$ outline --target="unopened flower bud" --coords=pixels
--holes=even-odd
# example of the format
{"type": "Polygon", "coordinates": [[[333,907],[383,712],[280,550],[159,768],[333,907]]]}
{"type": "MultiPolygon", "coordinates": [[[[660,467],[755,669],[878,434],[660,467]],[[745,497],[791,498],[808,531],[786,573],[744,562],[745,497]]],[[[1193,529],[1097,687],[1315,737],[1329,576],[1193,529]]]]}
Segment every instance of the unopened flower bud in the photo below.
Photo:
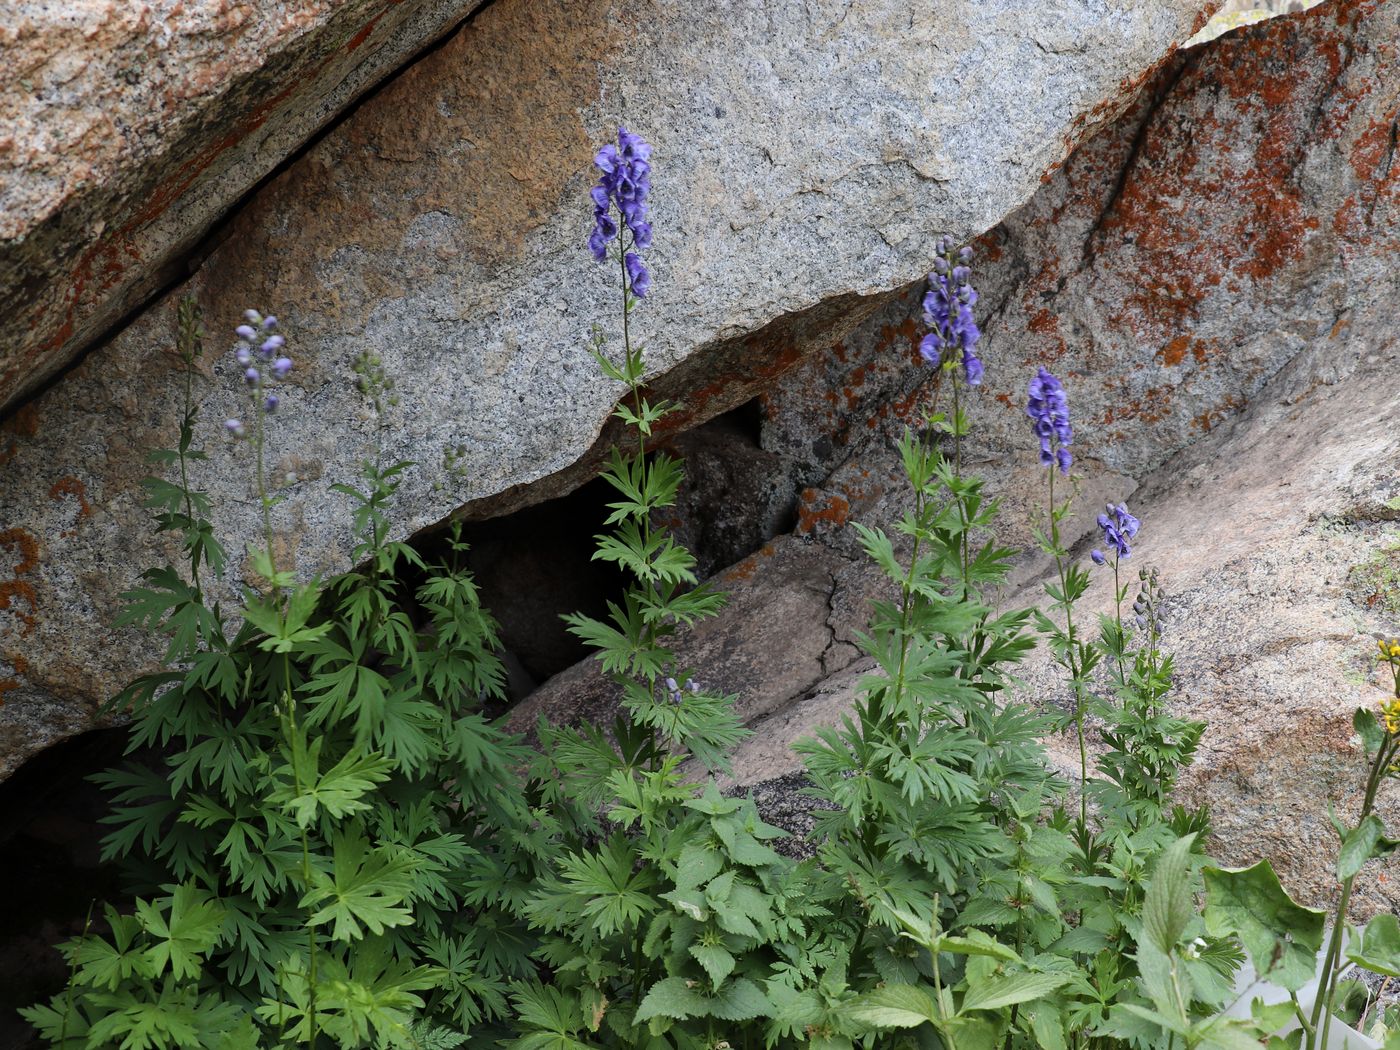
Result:
{"type": "Polygon", "coordinates": [[[250,365],[253,359],[250,349],[245,346],[240,346],[235,355],[237,361],[240,366],[246,367],[250,365]]]}
{"type": "Polygon", "coordinates": [[[272,336],[263,342],[260,348],[263,354],[270,357],[286,343],[284,337],[279,334],[272,336]]]}
{"type": "Polygon", "coordinates": [[[259,371],[255,368],[250,367],[245,370],[244,376],[246,381],[249,385],[256,385],[259,381],[261,377],[259,371]]]}
{"type": "Polygon", "coordinates": [[[257,335],[256,331],[248,325],[239,325],[235,331],[239,338],[250,343],[256,339],[257,335]]]}
{"type": "Polygon", "coordinates": [[[272,371],[276,378],[281,379],[285,378],[294,365],[291,359],[286,357],[280,357],[272,364],[272,371]]]}
{"type": "Polygon", "coordinates": [[[252,325],[261,325],[263,318],[259,311],[252,309],[246,309],[243,315],[246,321],[252,325]]]}
{"type": "Polygon", "coordinates": [[[245,428],[242,422],[235,418],[227,419],[224,425],[226,432],[234,438],[241,438],[245,436],[246,432],[245,428]]]}
{"type": "Polygon", "coordinates": [[[279,404],[279,397],[274,393],[269,393],[266,398],[264,404],[265,411],[269,414],[274,413],[279,404]]]}

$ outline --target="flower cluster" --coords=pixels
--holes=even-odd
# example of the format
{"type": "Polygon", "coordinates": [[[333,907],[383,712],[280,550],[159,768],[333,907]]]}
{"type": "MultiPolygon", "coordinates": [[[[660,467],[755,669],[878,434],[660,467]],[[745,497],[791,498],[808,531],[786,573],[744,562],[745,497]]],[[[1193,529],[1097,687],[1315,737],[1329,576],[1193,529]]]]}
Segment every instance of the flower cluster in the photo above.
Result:
{"type": "Polygon", "coordinates": [[[1033,428],[1040,442],[1040,462],[1046,466],[1057,466],[1067,476],[1073,459],[1068,449],[1072,439],[1067,396],[1059,379],[1042,366],[1029,383],[1026,413],[1033,422],[1033,428]]]}
{"type": "MultiPolygon", "coordinates": [[[[279,396],[268,388],[270,380],[284,380],[293,368],[293,361],[282,352],[286,339],[276,331],[278,321],[275,316],[264,316],[257,310],[249,309],[244,312],[245,323],[238,326],[235,332],[239,341],[235,357],[251,395],[254,411],[275,412],[280,402],[279,396]]],[[[225,430],[236,439],[246,436],[246,427],[239,418],[230,418],[225,423],[225,430]]]]}
{"type": "Polygon", "coordinates": [[[639,298],[645,297],[650,287],[650,275],[639,253],[651,246],[652,230],[647,218],[647,201],[650,190],[650,146],[639,136],[619,127],[617,145],[607,144],[598,151],[593,162],[602,174],[590,193],[594,203],[595,226],[588,242],[595,259],[603,262],[607,257],[607,246],[625,226],[631,236],[631,248],[623,241],[625,267],[632,294],[639,298]]]}
{"type": "Polygon", "coordinates": [[[668,677],[663,680],[665,688],[671,702],[678,705],[683,701],[686,689],[692,694],[697,694],[700,690],[699,684],[693,680],[687,679],[683,689],[674,677],[668,677]]]}
{"type": "MultiPolygon", "coordinates": [[[[1130,540],[1134,539],[1141,525],[1140,521],[1128,511],[1125,504],[1106,504],[1105,513],[1098,515],[1097,524],[1103,533],[1105,544],[1115,553],[1115,560],[1125,559],[1131,556],[1130,540]]],[[[1103,550],[1095,549],[1090,555],[1095,564],[1104,565],[1107,559],[1103,550]]]]}
{"type": "Polygon", "coordinates": [[[952,363],[957,352],[961,350],[961,362],[968,385],[975,386],[982,382],[983,364],[973,350],[981,335],[974,317],[973,308],[979,297],[970,282],[972,249],[965,246],[958,251],[958,264],[952,263],[952,241],[944,236],[936,245],[938,254],[934,261],[934,271],[928,275],[928,288],[923,301],[924,319],[929,331],[920,342],[920,354],[929,365],[936,366],[952,363]]]}
{"type": "Polygon", "coordinates": [[[1159,574],[1156,568],[1139,570],[1140,589],[1132,607],[1136,624],[1141,629],[1146,630],[1150,629],[1154,636],[1160,636],[1163,629],[1164,614],[1161,605],[1166,596],[1159,582],[1159,574]]]}
{"type": "Polygon", "coordinates": [[[1380,638],[1378,642],[1380,659],[1388,665],[1394,681],[1395,702],[1383,704],[1382,710],[1388,732],[1400,735],[1400,638],[1380,638]]]}

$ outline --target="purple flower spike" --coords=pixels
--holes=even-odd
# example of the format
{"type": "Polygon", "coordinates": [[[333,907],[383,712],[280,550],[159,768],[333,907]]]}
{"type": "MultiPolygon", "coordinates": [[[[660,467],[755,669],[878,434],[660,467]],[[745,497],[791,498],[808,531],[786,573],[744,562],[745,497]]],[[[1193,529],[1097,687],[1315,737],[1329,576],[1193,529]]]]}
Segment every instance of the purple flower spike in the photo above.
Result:
{"type": "Polygon", "coordinates": [[[1026,413],[1033,423],[1033,430],[1041,442],[1040,462],[1046,466],[1058,466],[1063,474],[1068,474],[1072,459],[1068,447],[1072,442],[1067,396],[1059,379],[1042,366],[1029,383],[1026,413]]]}
{"type": "Polygon", "coordinates": [[[650,275],[638,252],[628,252],[625,256],[625,264],[633,294],[638,298],[644,298],[650,287],[650,275]]]}
{"type": "MultiPolygon", "coordinates": [[[[1136,537],[1142,523],[1127,510],[1126,506],[1120,503],[1116,505],[1106,504],[1105,513],[1098,515],[1097,523],[1103,533],[1106,545],[1112,549],[1118,559],[1125,559],[1131,556],[1132,550],[1129,541],[1136,537]]],[[[1104,564],[1106,559],[1101,555],[1098,564],[1104,564]]]]}
{"type": "Polygon", "coordinates": [[[935,368],[958,360],[964,368],[964,378],[969,386],[981,385],[984,368],[974,349],[981,336],[973,309],[978,300],[977,292],[970,282],[971,272],[966,263],[972,259],[972,250],[966,247],[957,252],[962,264],[954,266],[950,259],[951,241],[944,236],[937,243],[938,255],[934,258],[933,271],[928,276],[928,289],[923,301],[924,320],[930,332],[920,342],[919,351],[924,361],[935,368]]]}
{"type": "Polygon", "coordinates": [[[637,253],[651,247],[653,235],[647,216],[647,202],[651,188],[649,157],[652,149],[641,137],[619,127],[617,145],[607,144],[596,153],[594,163],[600,173],[599,182],[589,191],[594,207],[594,227],[588,239],[589,249],[598,261],[606,261],[609,245],[625,227],[631,237],[630,249],[626,254],[628,280],[633,296],[644,298],[650,288],[650,275],[637,253]]]}

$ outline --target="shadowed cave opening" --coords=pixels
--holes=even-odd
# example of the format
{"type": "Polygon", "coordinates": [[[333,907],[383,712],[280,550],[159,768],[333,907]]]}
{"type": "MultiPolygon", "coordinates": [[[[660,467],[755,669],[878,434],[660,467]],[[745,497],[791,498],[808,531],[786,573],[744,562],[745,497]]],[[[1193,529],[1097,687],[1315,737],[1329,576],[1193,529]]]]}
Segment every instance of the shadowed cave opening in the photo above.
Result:
{"type": "Polygon", "coordinates": [[[124,899],[115,866],[100,863],[100,839],[108,829],[100,821],[112,808],[106,794],[87,778],[122,762],[127,732],[121,727],[88,731],[38,753],[0,785],[0,899],[6,903],[0,910],[0,1048],[29,1047],[30,1028],[15,1011],[62,991],[68,970],[54,945],[82,933],[90,909],[95,926],[100,925],[103,902],[121,905],[124,899]]]}
{"type": "MultiPolygon", "coordinates": [[[[480,588],[483,605],[496,616],[509,670],[511,700],[519,700],[542,682],[588,656],[589,649],[569,632],[561,616],[574,611],[604,619],[608,602],[622,598],[626,577],[613,565],[593,560],[594,537],[601,532],[616,490],[598,477],[568,494],[500,517],[464,524],[461,537],[472,547],[467,560],[480,588]]],[[[737,562],[795,524],[797,486],[784,459],[761,448],[762,408],[757,399],[668,440],[659,450],[683,459],[687,476],[667,523],[696,557],[698,575],[703,579],[737,562]]]]}

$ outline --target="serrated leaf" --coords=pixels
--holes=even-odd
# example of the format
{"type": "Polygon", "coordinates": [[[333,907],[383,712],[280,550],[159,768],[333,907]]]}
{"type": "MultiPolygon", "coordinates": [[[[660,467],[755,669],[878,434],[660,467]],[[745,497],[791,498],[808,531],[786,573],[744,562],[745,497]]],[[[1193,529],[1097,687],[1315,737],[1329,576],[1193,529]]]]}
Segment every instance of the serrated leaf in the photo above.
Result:
{"type": "Polygon", "coordinates": [[[888,984],[857,999],[847,1010],[851,1017],[860,1022],[879,1028],[911,1028],[936,1021],[938,1014],[932,997],[923,989],[903,984],[888,984]]]}
{"type": "Polygon", "coordinates": [[[695,944],[689,948],[689,952],[703,967],[710,978],[714,988],[718,989],[733,971],[735,966],[734,956],[722,946],[714,945],[695,944]]]}
{"type": "Polygon", "coordinates": [[[689,981],[680,977],[669,977],[652,986],[638,1008],[633,1022],[639,1024],[657,1017],[665,1017],[678,1020],[707,1015],[709,1002],[689,981]]]}
{"type": "Polygon", "coordinates": [[[1190,852],[1195,836],[1190,834],[1176,841],[1162,853],[1146,889],[1142,914],[1143,932],[1160,951],[1167,954],[1172,952],[1193,914],[1189,875],[1190,852]]]}
{"type": "Polygon", "coordinates": [[[960,1012],[964,1013],[974,1010],[989,1010],[1040,999],[1067,983],[1071,978],[1066,974],[1042,973],[1023,973],[1006,975],[975,984],[966,993],[960,1012]]]}

